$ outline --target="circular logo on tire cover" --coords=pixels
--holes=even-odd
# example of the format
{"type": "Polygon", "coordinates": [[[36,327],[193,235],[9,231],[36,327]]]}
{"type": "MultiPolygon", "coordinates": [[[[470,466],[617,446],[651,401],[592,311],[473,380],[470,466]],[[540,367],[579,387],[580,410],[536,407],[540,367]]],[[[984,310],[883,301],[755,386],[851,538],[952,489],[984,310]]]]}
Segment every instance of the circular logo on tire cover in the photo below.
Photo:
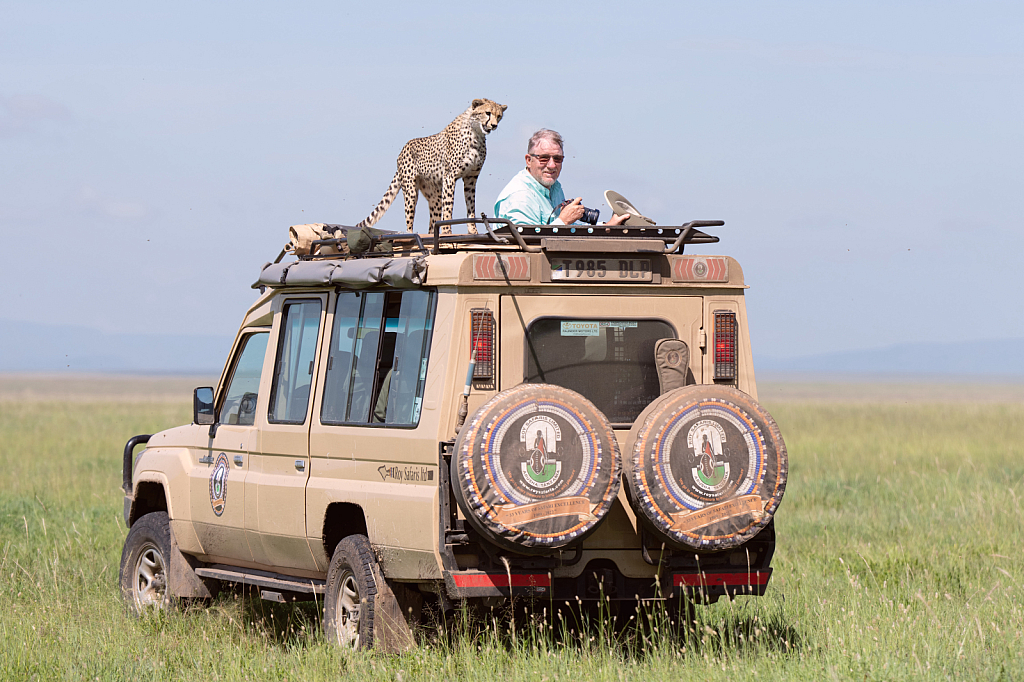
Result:
{"type": "Polygon", "coordinates": [[[558,386],[525,385],[501,393],[482,407],[459,436],[457,482],[466,505],[489,532],[520,547],[555,548],[569,544],[592,530],[610,507],[618,491],[621,463],[610,426],[601,413],[580,395],[558,386]]]}
{"type": "Polygon", "coordinates": [[[520,481],[524,487],[538,493],[545,491],[559,482],[563,463],[556,459],[558,444],[561,440],[561,429],[556,420],[547,414],[538,414],[527,419],[520,432],[520,441],[526,447],[527,461],[522,462],[520,481]]]}
{"type": "Polygon", "coordinates": [[[227,498],[227,482],[230,470],[227,457],[225,453],[221,453],[218,457],[210,476],[210,498],[213,511],[216,516],[221,516],[225,510],[227,498]]]}
{"type": "Polygon", "coordinates": [[[657,529],[672,539],[701,550],[742,544],[766,524],[781,498],[785,486],[786,460],[784,445],[771,434],[767,442],[761,423],[768,414],[757,420],[753,415],[762,410],[751,399],[746,398],[757,410],[750,409],[723,398],[707,396],[713,391],[725,395],[734,390],[708,386],[679,389],[652,404],[634,443],[630,484],[636,495],[638,507],[657,529]]]}

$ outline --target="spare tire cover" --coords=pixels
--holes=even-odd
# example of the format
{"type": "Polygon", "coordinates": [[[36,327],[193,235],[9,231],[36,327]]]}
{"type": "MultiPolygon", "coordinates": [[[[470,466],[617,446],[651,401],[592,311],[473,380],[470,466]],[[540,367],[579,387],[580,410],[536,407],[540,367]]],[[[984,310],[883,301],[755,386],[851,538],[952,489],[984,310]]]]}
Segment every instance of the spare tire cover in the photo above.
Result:
{"type": "Polygon", "coordinates": [[[536,554],[576,544],[593,531],[611,508],[621,485],[622,460],[609,420],[583,395],[557,385],[523,384],[498,393],[475,412],[459,434],[452,462],[452,480],[457,502],[474,528],[498,545],[519,553],[536,554]]]}
{"type": "Polygon", "coordinates": [[[784,442],[775,421],[752,397],[736,389],[717,385],[700,385],[678,388],[659,397],[645,409],[635,421],[626,445],[631,456],[626,461],[627,494],[634,509],[660,539],[672,546],[708,551],[737,547],[755,536],[771,520],[787,486],[788,460],[784,442]]]}

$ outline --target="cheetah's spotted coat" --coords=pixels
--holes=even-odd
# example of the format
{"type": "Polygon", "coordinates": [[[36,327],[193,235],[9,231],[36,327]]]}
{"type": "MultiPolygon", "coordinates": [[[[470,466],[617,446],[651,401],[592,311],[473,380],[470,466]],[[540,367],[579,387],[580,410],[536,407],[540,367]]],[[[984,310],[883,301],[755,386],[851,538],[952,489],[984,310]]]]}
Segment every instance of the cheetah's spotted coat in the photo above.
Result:
{"type": "MultiPolygon", "coordinates": [[[[402,149],[397,160],[398,170],[378,206],[357,227],[373,226],[386,211],[401,190],[404,198],[407,229],[412,232],[418,193],[422,192],[428,202],[431,223],[452,218],[456,180],[462,178],[468,217],[475,217],[475,186],[486,155],[486,134],[495,129],[507,107],[488,99],[474,99],[470,107],[451,122],[443,131],[430,136],[411,140],[402,149]]],[[[442,234],[451,234],[451,228],[446,226],[442,228],[442,234]]],[[[478,232],[472,223],[469,227],[471,234],[478,232]]]]}

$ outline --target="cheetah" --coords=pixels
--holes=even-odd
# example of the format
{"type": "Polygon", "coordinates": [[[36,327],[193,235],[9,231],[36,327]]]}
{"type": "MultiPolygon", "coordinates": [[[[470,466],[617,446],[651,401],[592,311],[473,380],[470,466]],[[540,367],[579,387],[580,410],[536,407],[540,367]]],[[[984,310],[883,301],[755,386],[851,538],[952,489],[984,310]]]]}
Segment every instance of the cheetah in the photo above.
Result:
{"type": "MultiPolygon", "coordinates": [[[[418,193],[422,192],[429,204],[431,227],[436,221],[452,219],[456,181],[462,178],[468,217],[475,217],[475,186],[486,155],[486,135],[496,128],[507,107],[488,99],[473,99],[470,107],[451,122],[443,131],[430,136],[411,140],[402,149],[397,160],[398,169],[382,199],[367,218],[355,226],[360,228],[374,225],[387,210],[400,190],[404,198],[407,231],[412,232],[418,193]]],[[[444,226],[441,233],[446,235],[451,234],[450,226],[444,226]]],[[[469,224],[469,231],[477,234],[475,225],[469,224]]]]}

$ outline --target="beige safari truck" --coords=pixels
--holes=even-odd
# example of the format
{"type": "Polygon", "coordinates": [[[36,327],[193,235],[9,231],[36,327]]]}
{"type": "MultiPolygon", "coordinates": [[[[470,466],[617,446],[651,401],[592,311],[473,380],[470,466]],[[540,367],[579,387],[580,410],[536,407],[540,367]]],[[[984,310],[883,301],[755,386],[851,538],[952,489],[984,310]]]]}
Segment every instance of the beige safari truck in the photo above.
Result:
{"type": "Polygon", "coordinates": [[[772,417],[758,404],[740,265],[731,257],[687,254],[684,246],[719,241],[697,228],[720,226],[722,221],[697,221],[674,227],[522,226],[483,217],[484,234],[447,235],[394,234],[324,225],[293,227],[292,256],[264,266],[217,385],[195,389],[193,423],[129,440],[124,451],[124,516],[129,529],[120,566],[120,586],[132,610],[212,597],[222,584],[246,584],[268,600],[323,602],[326,636],[342,646],[396,650],[413,645],[423,607],[448,611],[466,600],[519,599],[559,604],[570,601],[697,603],[766,592],[775,544],[774,517],[788,479],[785,444],[772,417]]]}

